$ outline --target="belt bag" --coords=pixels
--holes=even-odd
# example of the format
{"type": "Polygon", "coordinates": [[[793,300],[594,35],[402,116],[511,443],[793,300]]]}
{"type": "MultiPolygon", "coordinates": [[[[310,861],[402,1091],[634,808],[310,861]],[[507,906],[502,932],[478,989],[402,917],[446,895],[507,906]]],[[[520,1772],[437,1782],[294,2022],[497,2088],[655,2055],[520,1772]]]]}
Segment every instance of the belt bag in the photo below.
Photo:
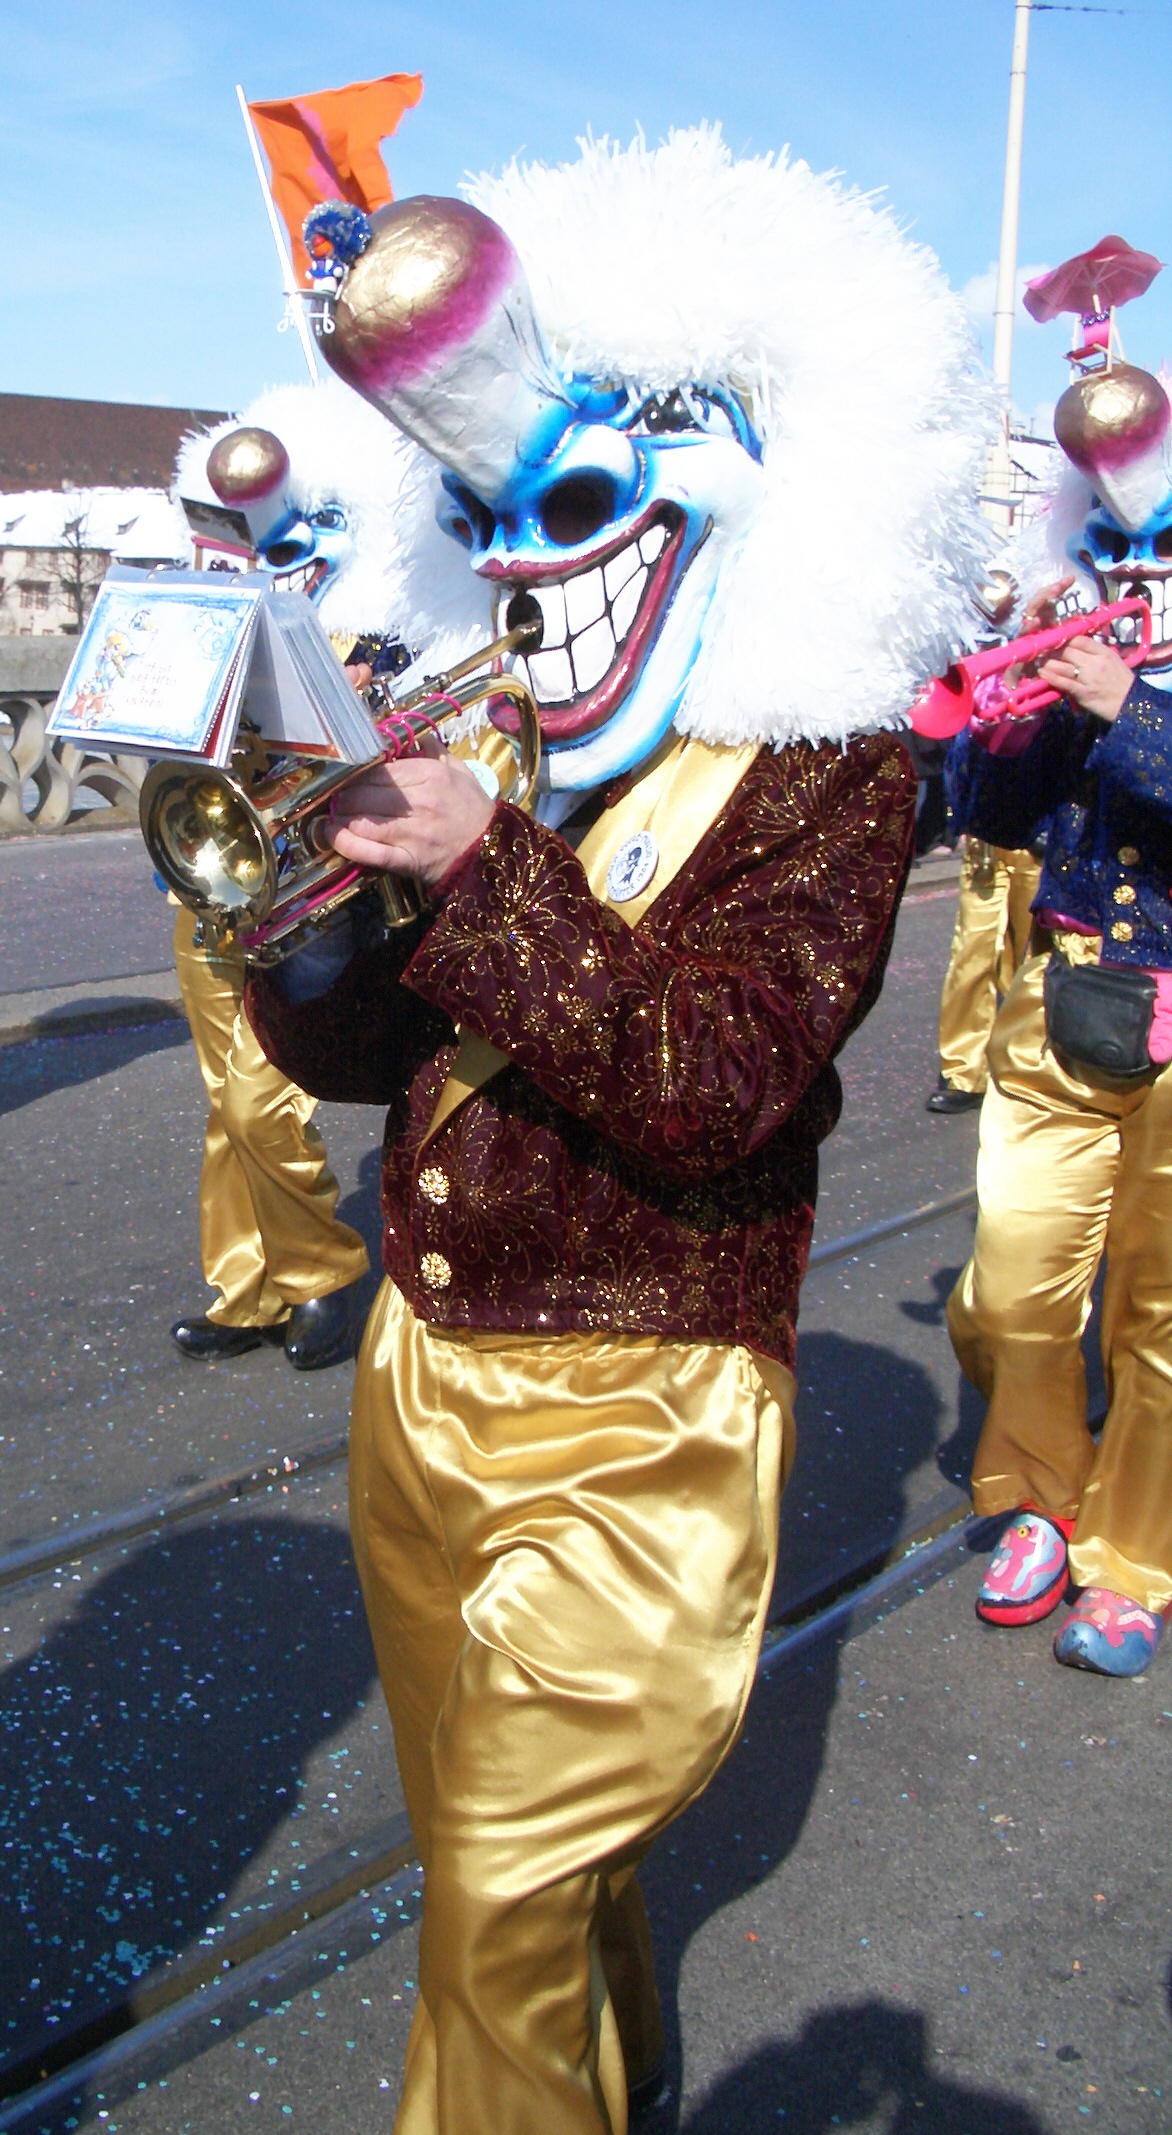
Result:
{"type": "Polygon", "coordinates": [[[1079,1065],[1116,1078],[1139,1076],[1154,1068],[1148,1048],[1156,997],[1156,982],[1148,972],[1101,965],[1073,965],[1057,950],[1050,957],[1044,977],[1044,1008],[1047,1037],[1054,1050],[1079,1065]]]}

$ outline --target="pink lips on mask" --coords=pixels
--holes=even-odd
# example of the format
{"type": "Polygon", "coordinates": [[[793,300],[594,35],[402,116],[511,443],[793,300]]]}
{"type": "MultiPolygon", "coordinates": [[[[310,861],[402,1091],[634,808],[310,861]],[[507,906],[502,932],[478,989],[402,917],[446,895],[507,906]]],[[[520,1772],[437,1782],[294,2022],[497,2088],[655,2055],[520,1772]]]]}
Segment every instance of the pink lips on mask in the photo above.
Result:
{"type": "MultiPolygon", "coordinates": [[[[652,506],[623,533],[589,556],[576,558],[571,570],[561,563],[516,565],[494,562],[485,565],[479,575],[518,594],[540,584],[560,583],[587,570],[603,567],[657,523],[668,529],[668,538],[652,570],[636,615],[606,674],[593,688],[564,703],[538,706],[542,736],[548,741],[574,740],[597,730],[611,718],[634,683],[660,623],[676,579],[678,562],[688,522],[679,508],[659,503],[652,506]]],[[[492,714],[493,721],[503,732],[516,733],[518,717],[507,704],[492,714]]]]}

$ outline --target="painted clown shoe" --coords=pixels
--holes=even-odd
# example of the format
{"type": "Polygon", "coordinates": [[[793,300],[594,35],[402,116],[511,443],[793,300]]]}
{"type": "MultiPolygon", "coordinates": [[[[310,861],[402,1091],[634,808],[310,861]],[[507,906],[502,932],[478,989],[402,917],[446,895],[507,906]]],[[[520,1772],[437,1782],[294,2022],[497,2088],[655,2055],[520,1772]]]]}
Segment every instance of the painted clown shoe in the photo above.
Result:
{"type": "Polygon", "coordinates": [[[1001,1538],[976,1599],[976,1612],[982,1620],[1001,1627],[1034,1623],[1051,1613],[1060,1604],[1067,1586],[1067,1560],[1066,1539],[1058,1524],[1033,1511],[1025,1510],[1015,1516],[1001,1538]]]}
{"type": "Polygon", "coordinates": [[[1143,1673],[1154,1656],[1164,1628],[1164,1615],[1150,1612],[1129,1598],[1103,1588],[1088,1588],[1081,1592],[1070,1614],[1054,1641],[1055,1658],[1062,1664],[1105,1675],[1134,1676],[1143,1673]]]}

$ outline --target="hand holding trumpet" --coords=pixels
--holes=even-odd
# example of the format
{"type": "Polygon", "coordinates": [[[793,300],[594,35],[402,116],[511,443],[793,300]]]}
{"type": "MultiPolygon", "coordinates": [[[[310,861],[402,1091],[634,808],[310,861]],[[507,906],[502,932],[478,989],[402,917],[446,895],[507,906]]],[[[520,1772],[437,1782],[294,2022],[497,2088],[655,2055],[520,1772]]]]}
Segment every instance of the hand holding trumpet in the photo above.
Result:
{"type": "Polygon", "coordinates": [[[976,713],[976,689],[987,677],[1002,677],[1007,697],[1003,708],[1010,719],[1024,722],[1063,697],[1108,723],[1116,719],[1131,686],[1134,669],[1143,667],[1151,644],[1151,611],[1147,603],[1134,595],[1103,606],[1087,616],[1077,615],[1058,624],[1054,619],[1056,600],[1074,581],[1069,577],[1043,589],[1026,610],[1023,632],[1010,643],[966,655],[922,689],[909,715],[914,732],[935,740],[949,739],[967,725],[976,713]],[[1102,632],[1118,628],[1129,633],[1123,653],[1102,639],[1102,632]]]}
{"type": "MultiPolygon", "coordinates": [[[[1039,678],[1082,710],[1111,724],[1117,718],[1133,681],[1133,674],[1113,645],[1101,639],[1078,634],[1057,652],[1037,664],[1035,671],[1039,678]]],[[[1057,619],[1056,602],[1074,581],[1071,575],[1040,590],[1023,613],[1020,630],[1022,637],[1053,626],[1057,619]]],[[[1005,681],[1010,689],[1024,671],[1020,667],[1009,670],[1005,681]]]]}
{"type": "MultiPolygon", "coordinates": [[[[491,820],[494,806],[468,767],[450,754],[436,734],[422,737],[417,754],[377,764],[336,793],[331,804],[328,834],[330,843],[344,857],[366,868],[413,877],[427,890],[433,889],[483,836],[491,820]]],[[[359,665],[348,671],[356,689],[364,690],[371,681],[371,669],[359,665]]]]}

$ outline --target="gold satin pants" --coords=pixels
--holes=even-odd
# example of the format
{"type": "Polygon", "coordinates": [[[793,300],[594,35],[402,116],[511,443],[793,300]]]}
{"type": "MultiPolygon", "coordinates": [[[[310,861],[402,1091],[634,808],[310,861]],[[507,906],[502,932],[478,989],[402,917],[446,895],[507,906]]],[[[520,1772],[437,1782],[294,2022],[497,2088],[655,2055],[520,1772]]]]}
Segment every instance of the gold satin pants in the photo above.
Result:
{"type": "Polygon", "coordinates": [[[997,1010],[997,997],[1006,995],[1028,948],[1031,923],[1030,906],[1037,889],[1041,865],[1030,852],[998,848],[971,837],[966,840],[962,860],[956,920],[940,1003],[938,1041],[941,1073],[945,1081],[962,1091],[981,1092],[987,1084],[986,1050],[997,1010]]]}
{"type": "Polygon", "coordinates": [[[176,917],[174,948],[180,990],[209,1104],[199,1188],[200,1245],[204,1280],[220,1292],[206,1314],[215,1324],[265,1327],[286,1320],[292,1307],[349,1285],[367,1271],[368,1257],[361,1237],[335,1217],[338,1185],[328,1165],[323,1140],[310,1120],[316,1103],[268,1062],[243,1011],[244,959],[230,944],[212,954],[193,946],[194,916],[182,907],[176,917]]]}
{"type": "MultiPolygon", "coordinates": [[[[974,1253],[948,1303],[949,1328],[961,1369],[989,1403],[972,1470],[973,1506],[986,1516],[1026,1503],[1076,1521],[1070,1552],[1072,1575],[1081,1586],[1102,1585],[1156,1611],[1172,1599],[1172,1072],[1155,1073],[1136,1085],[1096,1080],[1062,1066],[1045,1044],[1042,980],[1048,954],[1033,954],[1025,962],[996,1022],[989,1048],[990,1085],[982,1108],[977,1181],[979,1213],[974,1253]],[[1089,1315],[1092,1283],[1106,1250],[1102,1340],[1109,1409],[1098,1449],[1086,1429],[1086,1390],[1080,1340],[1089,1315]]],[[[1071,961],[1095,961],[1099,941],[1065,934],[1054,938],[1071,961]]]]}
{"type": "Polygon", "coordinates": [[[780,1489],[793,1447],[792,1375],[737,1348],[628,1336],[540,1337],[438,1332],[417,1321],[397,1289],[384,1282],[368,1322],[355,1384],[350,1455],[351,1524],[355,1555],[395,1738],[408,1812],[425,1875],[418,1992],[395,2135],[624,2135],[627,2086],[653,2069],[663,2049],[646,1919],[633,1869],[653,1837],[708,1782],[736,1738],[753,1678],[774,1566],[780,1489]]]}

